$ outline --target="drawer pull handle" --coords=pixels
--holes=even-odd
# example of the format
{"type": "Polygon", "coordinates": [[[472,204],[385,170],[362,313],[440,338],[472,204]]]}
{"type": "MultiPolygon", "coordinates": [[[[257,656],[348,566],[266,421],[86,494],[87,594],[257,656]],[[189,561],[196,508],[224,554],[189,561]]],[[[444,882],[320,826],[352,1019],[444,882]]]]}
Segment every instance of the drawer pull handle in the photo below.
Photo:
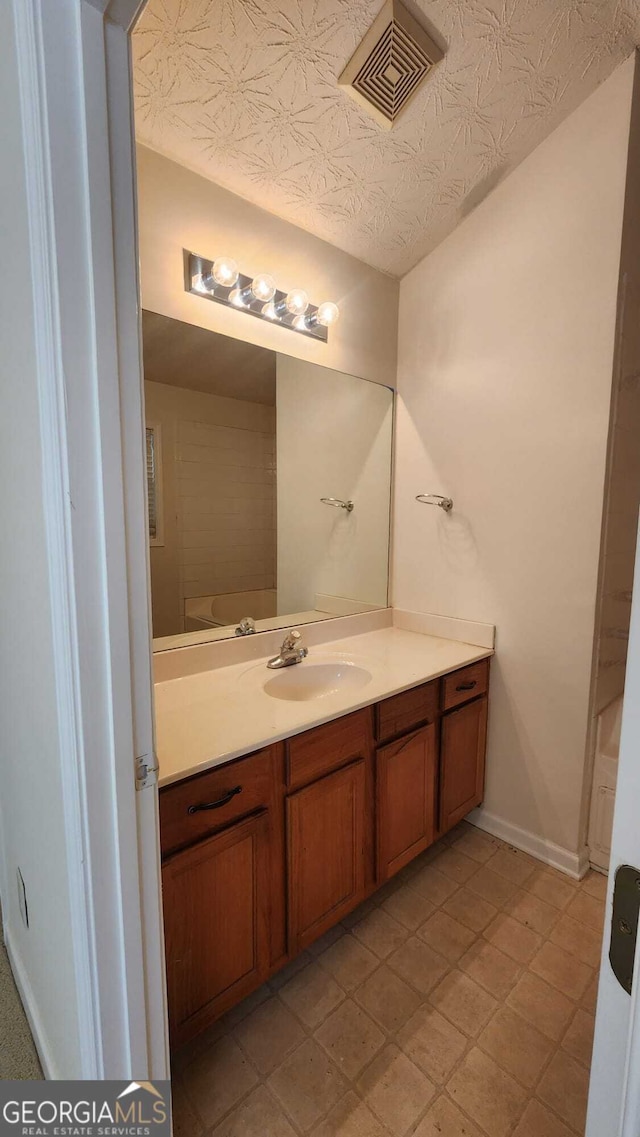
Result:
{"type": "Polygon", "coordinates": [[[460,684],[455,688],[456,692],[462,692],[471,690],[477,685],[477,681],[476,680],[460,684]]]}
{"type": "Polygon", "coordinates": [[[193,805],[189,806],[187,812],[191,815],[201,811],[206,811],[219,808],[227,804],[235,796],[242,792],[242,786],[237,786],[227,791],[221,798],[213,802],[193,805]]]}

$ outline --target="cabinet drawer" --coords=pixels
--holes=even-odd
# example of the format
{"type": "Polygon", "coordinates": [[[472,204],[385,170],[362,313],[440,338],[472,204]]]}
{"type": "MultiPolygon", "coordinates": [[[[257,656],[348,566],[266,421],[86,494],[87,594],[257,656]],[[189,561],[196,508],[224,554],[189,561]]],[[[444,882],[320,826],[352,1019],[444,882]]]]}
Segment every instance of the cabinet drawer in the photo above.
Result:
{"type": "Polygon", "coordinates": [[[486,692],[488,685],[489,660],[485,659],[459,670],[445,677],[443,681],[443,710],[448,710],[478,696],[486,692]]]}
{"type": "Polygon", "coordinates": [[[276,757],[274,748],[270,747],[255,754],[227,764],[161,790],[159,796],[161,849],[163,855],[193,843],[236,819],[269,804],[272,780],[272,765],[276,757]]]}
{"type": "Polygon", "coordinates": [[[287,785],[290,790],[307,784],[355,759],[365,756],[369,748],[370,732],[370,711],[365,709],[343,717],[291,738],[287,744],[287,785]]]}
{"type": "Polygon", "coordinates": [[[438,682],[434,681],[401,693],[384,700],[376,705],[376,733],[378,741],[383,741],[394,737],[432,720],[436,717],[438,706],[438,682]]]}

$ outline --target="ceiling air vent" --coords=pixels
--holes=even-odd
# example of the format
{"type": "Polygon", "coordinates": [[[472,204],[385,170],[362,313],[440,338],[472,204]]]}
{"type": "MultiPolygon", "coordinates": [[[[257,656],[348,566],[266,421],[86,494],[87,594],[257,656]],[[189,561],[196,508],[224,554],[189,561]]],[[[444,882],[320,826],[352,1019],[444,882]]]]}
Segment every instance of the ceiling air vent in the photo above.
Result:
{"type": "Polygon", "coordinates": [[[443,58],[443,52],[429,35],[398,0],[387,0],[381,11],[344,70],[338,81],[376,120],[389,129],[437,62],[443,58]]]}

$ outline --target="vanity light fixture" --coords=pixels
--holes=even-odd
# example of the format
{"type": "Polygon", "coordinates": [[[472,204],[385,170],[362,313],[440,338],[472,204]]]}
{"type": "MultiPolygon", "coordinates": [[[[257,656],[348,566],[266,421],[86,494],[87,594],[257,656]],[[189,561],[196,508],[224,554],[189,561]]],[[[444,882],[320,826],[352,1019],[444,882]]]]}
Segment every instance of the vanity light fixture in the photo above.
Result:
{"type": "Polygon", "coordinates": [[[333,326],[339,317],[339,308],[334,302],[326,301],[317,306],[311,304],[306,292],[299,287],[286,292],[277,289],[275,280],[269,274],[263,273],[250,277],[239,272],[236,262],[229,257],[221,256],[212,261],[184,250],[185,284],[186,291],[229,306],[296,331],[327,343],[329,327],[333,326]]]}

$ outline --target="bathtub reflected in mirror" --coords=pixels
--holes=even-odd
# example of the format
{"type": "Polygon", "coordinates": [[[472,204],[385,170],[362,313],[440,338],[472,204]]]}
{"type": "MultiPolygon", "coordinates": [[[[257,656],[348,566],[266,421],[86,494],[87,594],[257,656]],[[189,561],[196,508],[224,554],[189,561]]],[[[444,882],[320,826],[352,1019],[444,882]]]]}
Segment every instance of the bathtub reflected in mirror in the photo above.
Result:
{"type": "Polygon", "coordinates": [[[393,392],[385,387],[144,310],[143,333],[152,607],[154,651],[387,607],[393,392]]]}

